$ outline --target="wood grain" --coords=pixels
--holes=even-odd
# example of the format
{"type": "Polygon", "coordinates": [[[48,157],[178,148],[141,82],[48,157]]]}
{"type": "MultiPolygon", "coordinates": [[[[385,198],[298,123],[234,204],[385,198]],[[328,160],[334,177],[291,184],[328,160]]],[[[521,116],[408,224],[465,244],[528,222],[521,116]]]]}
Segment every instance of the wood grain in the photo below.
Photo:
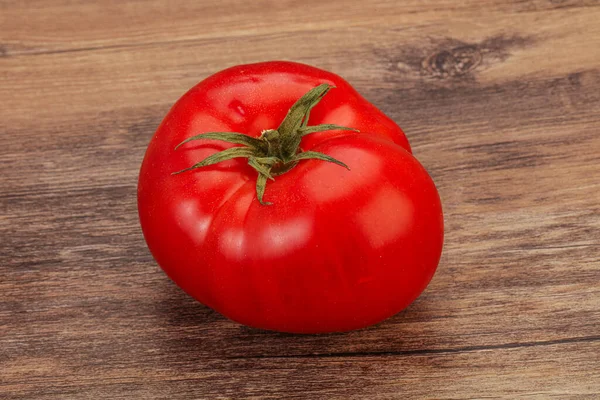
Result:
{"type": "Polygon", "coordinates": [[[372,399],[413,398],[521,398],[594,399],[600,397],[600,47],[600,2],[568,0],[503,1],[499,0],[355,1],[207,2],[42,0],[22,2],[0,0],[0,291],[0,399],[243,398],[372,399]],[[136,216],[136,178],[146,144],[171,104],[195,82],[229,65],[272,59],[292,59],[338,72],[406,130],[415,153],[434,178],[445,206],[446,242],[440,267],[428,289],[410,308],[378,326],[345,334],[302,336],[259,331],[239,326],[187,297],[158,269],[145,246],[136,216]]]}

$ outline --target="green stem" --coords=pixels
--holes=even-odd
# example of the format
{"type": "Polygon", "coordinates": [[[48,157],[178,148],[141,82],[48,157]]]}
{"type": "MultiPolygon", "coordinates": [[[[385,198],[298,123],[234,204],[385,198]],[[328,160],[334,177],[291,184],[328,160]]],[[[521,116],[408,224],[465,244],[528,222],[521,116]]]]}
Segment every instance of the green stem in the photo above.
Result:
{"type": "Polygon", "coordinates": [[[334,86],[327,84],[321,84],[308,92],[297,101],[290,109],[278,128],[264,131],[258,139],[241,133],[229,132],[211,132],[195,135],[181,142],[175,149],[191,141],[200,140],[218,140],[239,145],[214,154],[188,168],[173,173],[173,175],[186,172],[234,158],[248,158],[248,163],[258,174],[256,185],[257,198],[262,205],[271,205],[263,201],[267,181],[290,170],[300,161],[310,159],[315,159],[334,163],[349,169],[347,165],[332,157],[322,153],[311,151],[303,152],[300,148],[300,144],[303,137],[313,133],[332,130],[346,130],[359,132],[355,129],[333,124],[325,124],[309,126],[308,122],[311,111],[334,86]]]}

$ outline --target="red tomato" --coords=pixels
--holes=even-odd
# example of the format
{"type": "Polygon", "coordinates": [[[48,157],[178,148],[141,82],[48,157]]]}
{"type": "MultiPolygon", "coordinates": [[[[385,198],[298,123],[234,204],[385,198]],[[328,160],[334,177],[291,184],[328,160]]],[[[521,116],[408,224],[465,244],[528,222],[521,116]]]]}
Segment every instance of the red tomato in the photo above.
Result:
{"type": "Polygon", "coordinates": [[[232,67],[203,80],[177,101],[163,121],[149,144],[140,172],[138,188],[138,209],[144,235],[152,254],[162,268],[181,288],[204,304],[235,321],[258,328],[301,333],[343,331],[370,326],[404,309],[423,291],[437,269],[443,242],[443,218],[440,200],[433,181],[411,153],[407,139],[395,123],[357,93],[346,81],[331,73],[310,66],[288,62],[269,62],[232,67]],[[174,147],[191,138],[210,132],[238,132],[238,136],[209,135],[174,147]],[[311,125],[335,124],[361,131],[356,133],[335,125],[313,128],[322,132],[310,133],[311,125]],[[211,155],[214,164],[188,169],[211,155]]]}

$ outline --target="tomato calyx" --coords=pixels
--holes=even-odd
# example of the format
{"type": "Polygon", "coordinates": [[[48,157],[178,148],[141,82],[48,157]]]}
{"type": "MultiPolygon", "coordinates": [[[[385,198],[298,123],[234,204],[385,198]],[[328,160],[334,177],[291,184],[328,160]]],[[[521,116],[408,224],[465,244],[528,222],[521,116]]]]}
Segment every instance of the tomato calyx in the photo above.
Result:
{"type": "Polygon", "coordinates": [[[312,151],[304,151],[299,147],[303,137],[313,133],[331,130],[345,130],[358,132],[357,129],[331,124],[324,124],[309,126],[308,122],[311,111],[334,86],[327,84],[321,84],[303,95],[289,110],[286,116],[277,129],[264,130],[259,138],[252,137],[242,133],[232,132],[212,132],[204,133],[190,137],[176,146],[175,150],[188,142],[196,140],[217,140],[240,145],[218,152],[187,168],[173,173],[175,175],[235,158],[248,158],[248,163],[258,174],[256,185],[257,197],[261,205],[269,205],[273,203],[263,201],[267,180],[274,180],[276,176],[284,174],[295,166],[302,160],[315,159],[334,163],[349,169],[347,165],[340,161],[323,153],[312,151]]]}

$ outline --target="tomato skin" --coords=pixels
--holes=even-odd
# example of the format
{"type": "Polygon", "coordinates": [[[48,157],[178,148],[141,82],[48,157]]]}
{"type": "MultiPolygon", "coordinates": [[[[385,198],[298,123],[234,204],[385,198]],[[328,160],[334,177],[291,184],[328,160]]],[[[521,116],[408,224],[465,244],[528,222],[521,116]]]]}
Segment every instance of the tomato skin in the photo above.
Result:
{"type": "Polygon", "coordinates": [[[345,81],[333,74],[306,65],[284,62],[273,62],[234,67],[213,75],[194,87],[174,105],[151,140],[142,165],[138,186],[138,208],[144,236],[153,255],[163,269],[181,288],[204,304],[240,323],[259,328],[298,333],[317,333],[357,329],[376,323],[404,309],[424,290],[437,268],[443,244],[443,220],[441,204],[435,185],[425,170],[412,155],[405,136],[397,125],[356,93],[345,81]],[[317,160],[305,160],[267,184],[265,199],[274,204],[265,207],[258,202],[255,189],[256,175],[244,159],[230,160],[175,176],[171,174],[232,145],[217,141],[192,142],[175,152],[174,147],[185,139],[198,133],[214,131],[234,131],[258,137],[263,130],[277,127],[293,103],[307,91],[323,82],[337,86],[311,111],[310,124],[333,123],[360,129],[361,133],[333,131],[315,133],[303,138],[301,149],[322,152],[348,164],[350,171],[334,164],[317,160]]]}

